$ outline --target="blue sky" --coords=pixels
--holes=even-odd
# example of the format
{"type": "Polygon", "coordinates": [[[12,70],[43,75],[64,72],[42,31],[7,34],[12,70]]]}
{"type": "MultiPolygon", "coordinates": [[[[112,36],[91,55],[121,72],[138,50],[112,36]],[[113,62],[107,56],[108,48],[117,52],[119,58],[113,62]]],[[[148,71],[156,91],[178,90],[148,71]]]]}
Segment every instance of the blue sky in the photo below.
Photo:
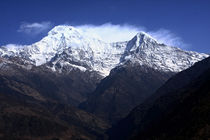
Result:
{"type": "Polygon", "coordinates": [[[110,30],[110,34],[115,34],[115,32],[119,32],[119,38],[129,30],[131,31],[142,30],[150,33],[159,39],[165,40],[162,42],[164,42],[181,47],[185,49],[201,52],[210,53],[209,39],[210,27],[210,0],[0,0],[0,45],[11,44],[30,44],[42,39],[53,26],[61,24],[67,24],[83,28],[86,27],[90,27],[93,29],[97,29],[97,32],[110,30]]]}

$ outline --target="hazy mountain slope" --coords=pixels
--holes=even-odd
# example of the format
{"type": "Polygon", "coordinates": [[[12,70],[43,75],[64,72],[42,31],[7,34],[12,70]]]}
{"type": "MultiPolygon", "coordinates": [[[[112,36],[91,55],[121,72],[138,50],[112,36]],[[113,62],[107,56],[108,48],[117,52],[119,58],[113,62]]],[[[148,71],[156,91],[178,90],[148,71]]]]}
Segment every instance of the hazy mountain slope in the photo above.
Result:
{"type": "Polygon", "coordinates": [[[11,96],[2,97],[2,91],[0,94],[2,102],[0,104],[1,108],[0,119],[0,128],[1,132],[0,139],[22,139],[26,138],[31,139],[35,139],[39,138],[44,139],[49,139],[54,138],[77,139],[81,138],[86,139],[92,139],[103,138],[105,137],[103,133],[107,129],[109,125],[98,119],[94,116],[78,109],[67,106],[61,104],[61,105],[55,103],[51,103],[47,102],[45,103],[34,100],[27,99],[27,97],[23,97],[19,96],[17,97],[28,101],[20,101],[19,99],[15,99],[11,96]]]}
{"type": "Polygon", "coordinates": [[[185,71],[181,72],[174,76],[163,85],[152,97],[148,99],[143,103],[135,108],[130,114],[117,125],[112,128],[109,132],[112,140],[116,138],[122,139],[130,139],[128,138],[137,139],[178,139],[205,139],[209,138],[210,134],[209,128],[210,120],[209,121],[210,115],[210,103],[209,105],[210,97],[209,85],[210,73],[210,58],[206,59],[197,63],[193,66],[185,71]]]}
{"type": "MultiPolygon", "coordinates": [[[[87,98],[91,92],[95,89],[96,85],[101,79],[102,77],[95,72],[93,72],[87,71],[83,72],[77,69],[71,70],[68,74],[64,74],[56,72],[53,72],[49,69],[44,66],[45,65],[36,67],[32,65],[26,64],[21,64],[22,60],[18,58],[14,59],[14,58],[9,59],[11,60],[5,59],[1,59],[0,74],[1,76],[5,76],[9,78],[14,80],[16,83],[20,83],[24,84],[40,93],[41,95],[42,96],[51,100],[57,101],[63,103],[74,105],[76,106],[87,98]],[[28,70],[27,67],[31,67],[28,70]]],[[[26,94],[32,94],[30,90],[25,93],[26,94]]],[[[19,88],[21,87],[16,87],[19,88]]]]}
{"type": "Polygon", "coordinates": [[[50,139],[54,138],[73,139],[91,139],[104,138],[104,131],[110,126],[104,122],[93,115],[90,114],[68,105],[63,104],[59,99],[53,99],[43,94],[43,93],[29,85],[25,80],[24,84],[24,76],[22,81],[17,81],[17,78],[13,76],[3,75],[1,72],[0,77],[0,110],[1,108],[0,117],[0,138],[3,139],[50,139]]]}

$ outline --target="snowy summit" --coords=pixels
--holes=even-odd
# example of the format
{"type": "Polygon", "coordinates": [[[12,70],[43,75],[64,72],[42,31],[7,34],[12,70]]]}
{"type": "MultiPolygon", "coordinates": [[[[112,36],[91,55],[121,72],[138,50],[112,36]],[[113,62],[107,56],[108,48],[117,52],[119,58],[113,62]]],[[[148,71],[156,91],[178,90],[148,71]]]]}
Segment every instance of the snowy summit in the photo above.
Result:
{"type": "Polygon", "coordinates": [[[54,71],[62,72],[64,67],[69,67],[70,69],[74,68],[79,69],[82,71],[90,70],[91,71],[98,71],[101,75],[106,76],[109,74],[110,70],[119,65],[123,65],[126,61],[130,61],[142,65],[147,65],[159,70],[166,71],[178,72],[183,70],[191,66],[196,62],[209,56],[206,54],[189,51],[184,51],[179,48],[173,47],[158,43],[158,41],[146,33],[144,32],[140,32],[130,40],[123,42],[111,43],[107,43],[95,37],[90,34],[84,32],[71,26],[63,25],[58,25],[60,26],[55,26],[52,30],[48,32],[48,35],[38,42],[31,45],[18,46],[16,45],[10,45],[4,46],[0,48],[0,57],[19,57],[30,62],[32,64],[36,66],[45,65],[54,71]]]}

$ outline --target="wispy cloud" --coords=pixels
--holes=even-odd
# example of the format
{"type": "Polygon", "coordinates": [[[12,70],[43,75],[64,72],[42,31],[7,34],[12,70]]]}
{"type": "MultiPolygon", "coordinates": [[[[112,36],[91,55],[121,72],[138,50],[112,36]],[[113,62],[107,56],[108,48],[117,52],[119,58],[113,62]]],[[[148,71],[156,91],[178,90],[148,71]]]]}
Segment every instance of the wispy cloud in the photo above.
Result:
{"type": "Polygon", "coordinates": [[[91,34],[93,35],[91,36],[96,36],[107,42],[124,41],[130,40],[135,35],[140,31],[145,30],[145,28],[143,27],[139,27],[127,24],[120,25],[116,25],[109,23],[104,23],[106,24],[98,25],[90,25],[92,24],[86,25],[80,25],[75,27],[85,32],[91,34]]]}
{"type": "Polygon", "coordinates": [[[130,40],[131,38],[135,36],[138,32],[143,31],[149,34],[157,40],[158,40],[159,43],[163,43],[172,46],[180,47],[185,49],[190,46],[186,44],[182,39],[182,38],[173,33],[169,30],[165,29],[160,29],[155,31],[151,31],[146,28],[142,26],[136,26],[127,24],[117,25],[109,23],[104,23],[106,24],[98,25],[90,25],[92,24],[82,25],[81,25],[75,27],[89,34],[92,34],[92,36],[96,36],[107,42],[126,41],[130,40]]]}
{"type": "Polygon", "coordinates": [[[16,31],[31,35],[37,35],[44,32],[48,31],[53,25],[51,22],[39,22],[41,23],[35,22],[33,23],[23,22],[20,26],[18,30],[16,31]]]}
{"type": "Polygon", "coordinates": [[[159,43],[163,43],[171,46],[182,47],[180,48],[185,49],[189,48],[190,44],[186,44],[182,39],[182,38],[173,33],[169,30],[164,29],[160,29],[156,31],[148,31],[147,33],[149,34],[158,40],[159,43]]]}
{"type": "MultiPolygon", "coordinates": [[[[137,26],[128,24],[120,24],[104,23],[106,24],[99,25],[87,24],[74,26],[77,28],[90,35],[105,41],[106,42],[112,42],[127,41],[133,38],[138,32],[143,31],[149,34],[154,38],[160,43],[163,43],[167,45],[179,47],[185,49],[189,48],[189,44],[184,43],[184,42],[181,37],[180,37],[173,33],[169,30],[162,28],[158,30],[154,31],[149,30],[145,27],[141,26],[137,26]]],[[[41,23],[35,22],[33,23],[23,22],[20,26],[17,32],[21,32],[30,35],[37,35],[41,33],[46,32],[54,26],[51,22],[39,22],[41,23]]]]}

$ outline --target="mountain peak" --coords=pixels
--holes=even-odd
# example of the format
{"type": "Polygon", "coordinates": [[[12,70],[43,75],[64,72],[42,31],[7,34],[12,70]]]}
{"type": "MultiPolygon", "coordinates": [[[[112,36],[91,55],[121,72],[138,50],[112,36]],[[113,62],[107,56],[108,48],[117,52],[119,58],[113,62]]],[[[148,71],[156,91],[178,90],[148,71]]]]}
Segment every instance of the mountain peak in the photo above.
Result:
{"type": "MultiPolygon", "coordinates": [[[[135,51],[136,53],[136,50],[143,49],[154,48],[157,44],[158,46],[158,43],[156,39],[155,39],[151,36],[145,32],[142,31],[138,33],[128,42],[126,50],[131,52],[135,51]]],[[[138,50],[137,52],[139,52],[138,50]]]]}
{"type": "Polygon", "coordinates": [[[51,31],[61,32],[64,31],[68,31],[77,30],[75,27],[68,25],[59,25],[55,26],[52,30],[51,28],[51,31]]]}
{"type": "Polygon", "coordinates": [[[143,40],[146,41],[159,42],[157,40],[147,33],[143,31],[142,31],[138,33],[137,33],[135,37],[133,38],[137,37],[136,38],[141,41],[143,40]]]}
{"type": "Polygon", "coordinates": [[[138,63],[142,65],[146,65],[158,70],[165,71],[178,72],[183,70],[191,66],[196,62],[208,57],[208,55],[206,54],[200,54],[196,52],[186,51],[183,50],[179,48],[173,47],[158,43],[158,41],[145,32],[139,32],[134,38],[127,43],[125,54],[121,58],[122,62],[127,62],[128,60],[134,63],[138,63]]]}
{"type": "Polygon", "coordinates": [[[196,62],[208,56],[209,55],[204,54],[200,54],[195,52],[191,52],[183,51],[180,49],[157,43],[157,40],[150,36],[148,33],[142,32],[137,33],[135,37],[131,40],[126,42],[116,43],[108,43],[104,42],[99,39],[93,37],[90,32],[85,32],[72,26],[66,25],[58,25],[53,28],[42,40],[31,45],[26,45],[22,47],[8,47],[0,48],[0,56],[3,57],[11,56],[14,57],[21,57],[29,61],[37,66],[45,64],[52,61],[53,65],[52,70],[55,70],[54,66],[59,63],[61,67],[58,67],[59,70],[66,65],[73,67],[84,67],[88,69],[100,72],[102,75],[107,76],[112,69],[118,65],[122,64],[128,60],[142,64],[147,65],[151,67],[165,71],[170,71],[177,72],[187,68],[196,62]],[[65,56],[66,58],[62,55],[64,51],[67,52],[65,56]],[[58,58],[55,56],[61,56],[58,58]]]}
{"type": "Polygon", "coordinates": [[[51,30],[48,32],[48,35],[65,34],[63,35],[81,34],[81,31],[72,26],[66,25],[59,25],[57,26],[56,26],[51,30]]]}

